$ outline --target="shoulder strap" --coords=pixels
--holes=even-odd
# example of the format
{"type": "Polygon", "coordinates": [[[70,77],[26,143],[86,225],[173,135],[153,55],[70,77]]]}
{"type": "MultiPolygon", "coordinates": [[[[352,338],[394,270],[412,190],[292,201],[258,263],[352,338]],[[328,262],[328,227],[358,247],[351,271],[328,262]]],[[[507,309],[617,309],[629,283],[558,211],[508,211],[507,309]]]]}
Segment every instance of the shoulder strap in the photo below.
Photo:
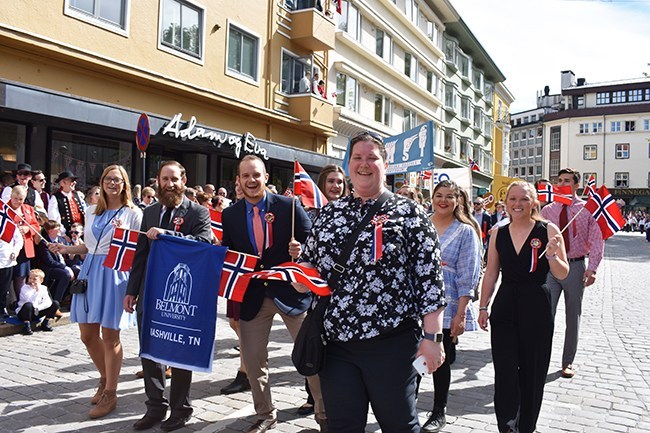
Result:
{"type": "Polygon", "coordinates": [[[335,261],[331,275],[328,283],[331,288],[335,288],[335,284],[338,280],[338,277],[344,273],[346,269],[345,265],[354,247],[359,234],[367,225],[373,217],[392,194],[389,190],[385,190],[369,210],[354,231],[348,238],[348,240],[337,259],[335,261]]]}

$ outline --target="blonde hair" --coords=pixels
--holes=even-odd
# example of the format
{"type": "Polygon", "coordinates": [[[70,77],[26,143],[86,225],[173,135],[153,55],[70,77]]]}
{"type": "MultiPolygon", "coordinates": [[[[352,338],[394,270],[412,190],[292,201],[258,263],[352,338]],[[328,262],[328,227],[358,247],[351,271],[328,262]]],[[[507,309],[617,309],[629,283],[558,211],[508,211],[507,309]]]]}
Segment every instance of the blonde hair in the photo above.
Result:
{"type": "Polygon", "coordinates": [[[45,275],[44,271],[40,269],[36,268],[32,269],[31,269],[29,273],[30,277],[32,275],[38,276],[41,280],[41,282],[44,281],[45,275]]]}
{"type": "Polygon", "coordinates": [[[103,189],[104,179],[110,171],[117,170],[124,181],[122,191],[120,195],[121,204],[130,208],[134,207],[132,199],[130,181],[127,173],[123,166],[115,164],[105,168],[100,178],[100,196],[94,212],[95,215],[102,215],[107,209],[107,203],[106,194],[103,189]]]}
{"type": "MultiPolygon", "coordinates": [[[[522,181],[516,181],[511,183],[508,187],[505,199],[506,204],[510,192],[513,187],[521,187],[532,200],[533,204],[530,217],[536,221],[544,221],[539,211],[539,202],[537,192],[534,186],[528,182],[522,181]]],[[[509,215],[511,221],[513,216],[509,215]]]]}

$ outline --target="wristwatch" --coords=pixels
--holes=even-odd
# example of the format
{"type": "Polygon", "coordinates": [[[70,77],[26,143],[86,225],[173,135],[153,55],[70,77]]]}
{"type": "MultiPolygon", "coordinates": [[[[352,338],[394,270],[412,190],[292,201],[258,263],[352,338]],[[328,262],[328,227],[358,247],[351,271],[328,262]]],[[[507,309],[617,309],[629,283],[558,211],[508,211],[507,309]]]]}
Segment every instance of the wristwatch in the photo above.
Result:
{"type": "Polygon", "coordinates": [[[444,334],[442,333],[431,333],[423,332],[423,337],[424,339],[439,343],[444,341],[443,340],[444,334]]]}

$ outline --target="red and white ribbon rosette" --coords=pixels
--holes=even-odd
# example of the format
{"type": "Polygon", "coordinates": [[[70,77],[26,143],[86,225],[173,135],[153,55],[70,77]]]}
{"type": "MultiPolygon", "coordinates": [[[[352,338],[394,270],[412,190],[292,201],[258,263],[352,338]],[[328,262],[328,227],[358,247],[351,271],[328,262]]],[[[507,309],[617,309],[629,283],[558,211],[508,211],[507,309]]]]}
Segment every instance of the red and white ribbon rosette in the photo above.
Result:
{"type": "Polygon", "coordinates": [[[541,240],[537,238],[533,238],[530,242],[530,245],[532,249],[531,256],[531,264],[529,272],[532,273],[536,271],[538,260],[538,252],[542,245],[542,244],[541,240]]]}
{"type": "Polygon", "coordinates": [[[376,215],[372,218],[371,222],[373,225],[372,254],[372,262],[375,263],[381,259],[383,252],[383,224],[389,219],[388,215],[376,215]]]}

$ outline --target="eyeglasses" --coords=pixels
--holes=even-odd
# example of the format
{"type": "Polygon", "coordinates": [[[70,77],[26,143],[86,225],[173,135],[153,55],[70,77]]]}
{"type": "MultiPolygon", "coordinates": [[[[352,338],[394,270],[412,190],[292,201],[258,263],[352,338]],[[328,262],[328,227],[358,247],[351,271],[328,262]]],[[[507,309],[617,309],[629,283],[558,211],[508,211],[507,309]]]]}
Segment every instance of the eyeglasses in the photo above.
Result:
{"type": "Polygon", "coordinates": [[[33,182],[38,182],[45,183],[46,181],[46,179],[44,178],[40,179],[32,179],[33,182]]]}
{"type": "Polygon", "coordinates": [[[104,183],[107,184],[113,183],[117,185],[124,183],[124,180],[120,178],[106,177],[103,180],[104,183]]]}
{"type": "Polygon", "coordinates": [[[70,234],[75,235],[77,235],[81,233],[78,231],[70,231],[70,234]]]}
{"type": "Polygon", "coordinates": [[[363,131],[356,134],[356,135],[352,137],[351,141],[354,141],[359,139],[367,135],[374,139],[380,141],[378,142],[383,143],[383,138],[378,134],[372,131],[363,131]]]}
{"type": "Polygon", "coordinates": [[[144,195],[143,198],[153,198],[153,196],[149,195],[144,195]]]}
{"type": "Polygon", "coordinates": [[[480,205],[483,203],[477,202],[472,203],[475,205],[480,205]]]}

